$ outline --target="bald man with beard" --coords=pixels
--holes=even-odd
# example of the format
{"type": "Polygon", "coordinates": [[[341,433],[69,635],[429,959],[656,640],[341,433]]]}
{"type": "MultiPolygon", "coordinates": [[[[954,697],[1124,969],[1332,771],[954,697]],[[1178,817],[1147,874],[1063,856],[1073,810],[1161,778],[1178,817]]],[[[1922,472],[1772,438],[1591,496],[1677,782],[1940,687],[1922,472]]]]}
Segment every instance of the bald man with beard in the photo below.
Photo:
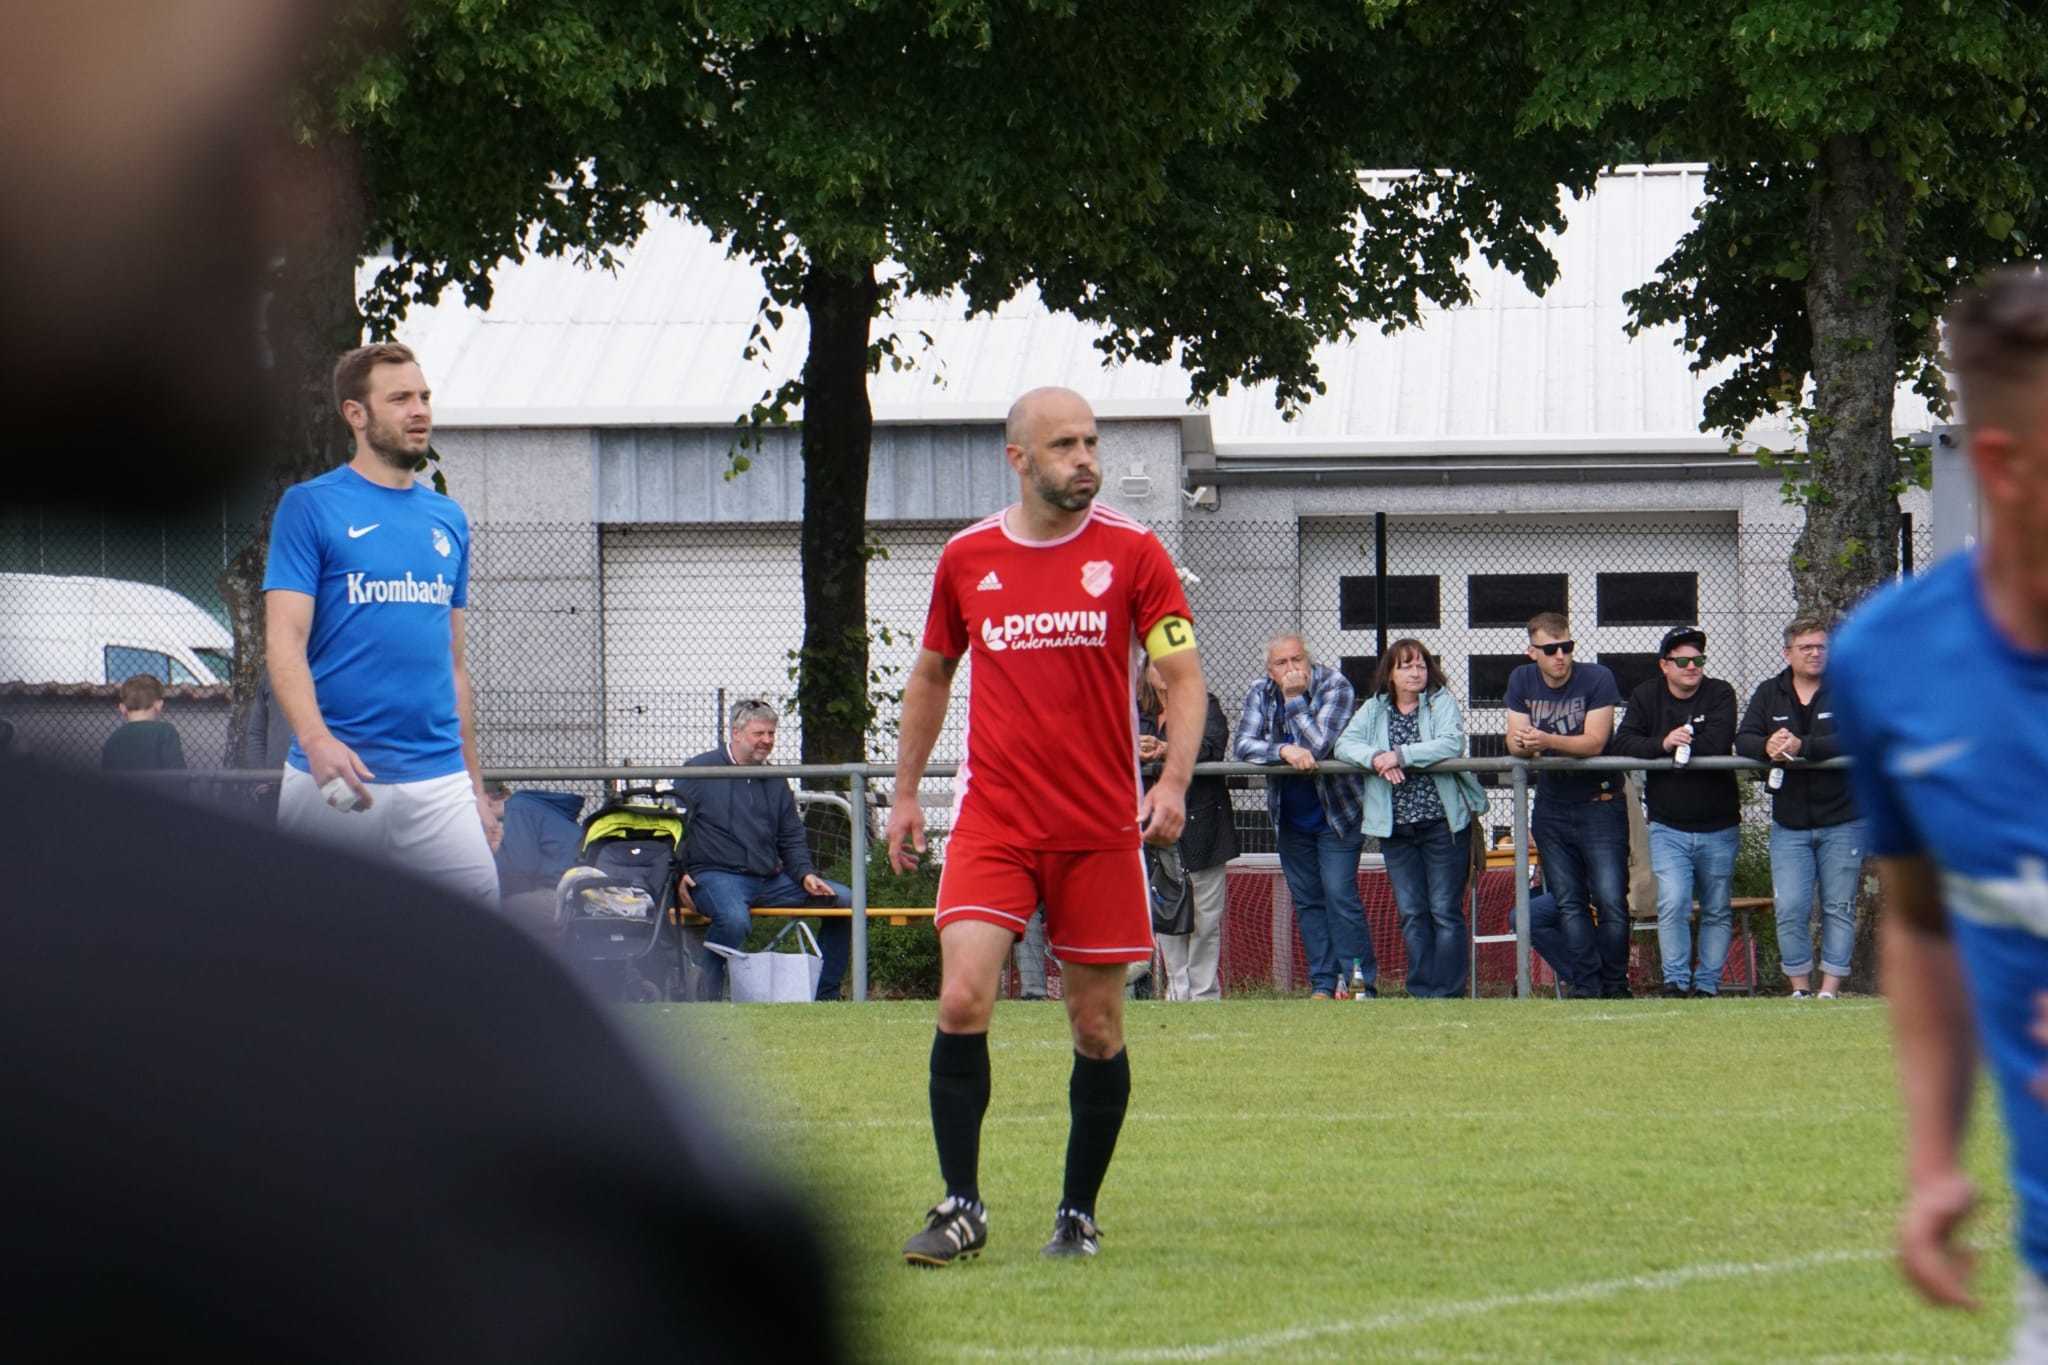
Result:
{"type": "Polygon", "coordinates": [[[1205,691],[1186,600],[1170,558],[1149,528],[1094,501],[1102,483],[1095,419],[1085,399],[1068,389],[1044,388],[1025,393],[1008,414],[1005,453],[1019,480],[1019,501],[952,537],[940,557],[921,651],[905,689],[888,845],[893,866],[907,871],[927,847],[917,787],[945,717],[952,679],[962,656],[973,651],[967,749],[937,902],[943,977],[930,1068],[930,1107],[945,1196],[902,1250],[911,1265],[943,1266],[981,1252],[989,1225],[978,1187],[980,1132],[990,1093],[988,1035],[1005,955],[1043,902],[1049,950],[1060,962],[1074,1051],[1064,1184],[1046,1257],[1089,1257],[1100,1249],[1095,1205],[1128,1105],[1132,1078],[1121,1025],[1126,964],[1150,959],[1153,947],[1141,843],[1172,844],[1185,823],[1184,799],[1204,722],[1205,691]],[[1137,652],[1141,644],[1167,684],[1167,749],[1161,774],[1149,791],[1140,788],[1134,724],[1137,652]]]}

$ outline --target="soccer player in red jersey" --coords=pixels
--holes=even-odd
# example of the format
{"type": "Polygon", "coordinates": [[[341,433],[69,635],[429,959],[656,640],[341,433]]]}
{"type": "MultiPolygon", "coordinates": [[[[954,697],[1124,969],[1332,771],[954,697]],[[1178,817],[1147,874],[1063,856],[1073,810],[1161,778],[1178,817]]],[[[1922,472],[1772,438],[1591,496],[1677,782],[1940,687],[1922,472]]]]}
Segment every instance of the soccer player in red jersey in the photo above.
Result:
{"type": "Polygon", "coordinates": [[[937,1266],[977,1254],[986,1243],[987,1219],[977,1186],[980,1128],[990,1094],[987,1037],[1006,953],[1042,900],[1050,951],[1059,959],[1075,1051],[1064,1187],[1047,1256],[1090,1256],[1099,1249],[1094,1205],[1128,1106],[1131,1076],[1121,1028],[1126,964],[1151,958],[1152,938],[1140,841],[1171,845],[1184,824],[1184,798],[1203,726],[1206,695],[1184,593],[1166,550],[1143,524],[1093,502],[1102,482],[1094,417],[1085,399],[1066,389],[1040,388],[1020,397],[1007,418],[1005,454],[1020,480],[1020,501],[952,537],[941,555],[920,654],[904,689],[894,801],[886,835],[892,864],[906,871],[926,847],[918,786],[943,721],[957,663],[972,650],[967,742],[935,917],[941,945],[942,979],[929,1085],[933,1128],[946,1195],[903,1249],[909,1263],[937,1266]],[[1136,749],[1135,689],[1141,644],[1168,684],[1165,769],[1149,791],[1141,787],[1136,749]]]}

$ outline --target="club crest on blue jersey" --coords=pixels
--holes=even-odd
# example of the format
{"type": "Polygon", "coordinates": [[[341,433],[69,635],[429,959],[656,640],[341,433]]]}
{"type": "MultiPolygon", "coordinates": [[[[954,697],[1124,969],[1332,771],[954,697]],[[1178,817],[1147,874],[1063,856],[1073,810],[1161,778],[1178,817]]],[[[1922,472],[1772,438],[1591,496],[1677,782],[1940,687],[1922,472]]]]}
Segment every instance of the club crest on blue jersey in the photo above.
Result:
{"type": "Polygon", "coordinates": [[[442,557],[449,557],[452,553],[452,544],[448,536],[439,526],[431,528],[431,537],[434,548],[442,557]]]}

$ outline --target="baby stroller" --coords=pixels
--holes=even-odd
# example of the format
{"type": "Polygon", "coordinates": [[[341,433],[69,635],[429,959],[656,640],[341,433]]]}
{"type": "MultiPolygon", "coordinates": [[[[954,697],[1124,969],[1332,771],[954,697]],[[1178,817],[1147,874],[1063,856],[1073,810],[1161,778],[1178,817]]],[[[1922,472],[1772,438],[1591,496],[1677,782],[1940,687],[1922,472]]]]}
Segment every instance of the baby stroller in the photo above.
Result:
{"type": "Polygon", "coordinates": [[[654,1001],[668,998],[680,984],[680,935],[669,925],[676,898],[688,813],[671,791],[631,787],[615,795],[584,820],[581,863],[565,873],[558,887],[557,905],[565,951],[607,995],[626,1000],[654,1001]]]}

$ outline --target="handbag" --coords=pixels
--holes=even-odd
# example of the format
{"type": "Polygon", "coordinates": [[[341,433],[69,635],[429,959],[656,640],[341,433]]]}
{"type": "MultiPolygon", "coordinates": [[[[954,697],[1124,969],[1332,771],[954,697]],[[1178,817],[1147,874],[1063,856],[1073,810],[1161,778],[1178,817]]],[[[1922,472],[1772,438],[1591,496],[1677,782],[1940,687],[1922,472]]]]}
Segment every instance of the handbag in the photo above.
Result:
{"type": "Polygon", "coordinates": [[[760,951],[751,953],[707,942],[704,947],[725,958],[731,999],[735,1003],[813,1003],[822,971],[822,953],[807,923],[794,919],[760,951]],[[798,938],[797,952],[774,951],[782,938],[794,931],[798,938]]]}
{"type": "Polygon", "coordinates": [[[1192,932],[1193,910],[1189,878],[1177,844],[1157,846],[1147,844],[1144,849],[1152,927],[1155,935],[1186,935],[1192,932]]]}

